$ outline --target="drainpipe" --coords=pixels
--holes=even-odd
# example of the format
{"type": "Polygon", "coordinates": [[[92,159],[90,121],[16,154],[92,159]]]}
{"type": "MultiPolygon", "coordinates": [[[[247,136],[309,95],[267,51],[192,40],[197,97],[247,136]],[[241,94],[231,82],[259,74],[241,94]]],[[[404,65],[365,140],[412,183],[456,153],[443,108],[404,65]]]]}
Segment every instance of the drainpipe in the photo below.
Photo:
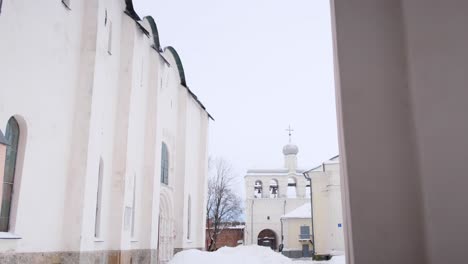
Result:
{"type": "Polygon", "coordinates": [[[316,250],[314,231],[314,223],[313,204],[313,200],[312,183],[312,179],[309,174],[310,171],[307,171],[303,173],[303,174],[307,181],[308,180],[310,184],[309,185],[310,189],[311,209],[311,242],[313,247],[312,254],[312,259],[314,259],[315,255],[315,248],[316,250]]]}
{"type": "MultiPolygon", "coordinates": [[[[283,226],[283,222],[282,220],[284,219],[280,218],[281,224],[281,244],[284,244],[283,226]]],[[[286,202],[287,202],[285,198],[284,202],[283,211],[283,215],[287,214],[285,213],[286,209],[286,202]]]]}
{"type": "Polygon", "coordinates": [[[281,226],[281,243],[282,245],[284,241],[283,230],[283,220],[284,219],[280,218],[281,226]]]}

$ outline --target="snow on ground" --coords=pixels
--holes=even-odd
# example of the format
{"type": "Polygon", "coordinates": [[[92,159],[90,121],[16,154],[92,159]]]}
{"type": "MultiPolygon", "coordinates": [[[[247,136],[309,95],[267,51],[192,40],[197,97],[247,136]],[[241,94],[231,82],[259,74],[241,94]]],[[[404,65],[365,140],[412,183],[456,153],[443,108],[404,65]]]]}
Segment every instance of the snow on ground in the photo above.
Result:
{"type": "Polygon", "coordinates": [[[297,260],[293,262],[292,260],[268,248],[255,245],[248,246],[239,246],[234,248],[224,247],[214,252],[207,252],[196,250],[190,250],[179,252],[168,264],[198,264],[196,263],[205,264],[263,264],[310,264],[314,263],[333,264],[345,264],[344,256],[333,257],[331,261],[321,261],[313,262],[309,260],[297,260]]]}
{"type": "Polygon", "coordinates": [[[331,260],[327,261],[314,261],[302,259],[297,260],[293,260],[293,264],[322,264],[320,263],[327,264],[345,264],[345,256],[334,256],[331,260]]]}

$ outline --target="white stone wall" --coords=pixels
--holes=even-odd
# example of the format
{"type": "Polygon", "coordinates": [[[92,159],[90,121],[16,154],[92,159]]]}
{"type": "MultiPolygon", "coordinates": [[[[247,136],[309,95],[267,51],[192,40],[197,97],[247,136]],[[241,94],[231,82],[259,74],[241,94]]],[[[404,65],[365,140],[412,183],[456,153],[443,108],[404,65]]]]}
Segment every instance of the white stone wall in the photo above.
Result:
{"type": "Polygon", "coordinates": [[[245,214],[246,218],[245,239],[245,244],[257,244],[258,234],[265,229],[271,229],[276,233],[278,246],[281,242],[281,224],[280,217],[285,214],[310,201],[310,198],[305,197],[305,190],[307,182],[302,174],[298,172],[294,173],[288,173],[289,167],[287,171],[281,172],[271,172],[251,171],[245,177],[246,195],[245,214]],[[288,198],[288,178],[294,178],[296,182],[296,198],[288,198]],[[270,181],[275,179],[278,183],[278,198],[270,198],[270,181]],[[254,198],[254,186],[256,181],[261,181],[263,188],[262,198],[254,198]]]}
{"type": "Polygon", "coordinates": [[[146,35],[132,18],[125,14],[125,2],[116,0],[98,1],[71,1],[71,11],[59,1],[42,2],[19,0],[4,1],[0,21],[0,58],[0,126],[3,131],[10,116],[15,116],[20,124],[21,133],[16,175],[12,231],[22,239],[5,240],[0,233],[0,251],[33,252],[86,251],[129,249],[156,249],[158,240],[158,225],[160,202],[161,145],[164,141],[169,149],[169,186],[165,187],[171,196],[171,206],[176,210],[171,218],[174,223],[174,248],[199,248],[204,246],[205,198],[206,182],[208,114],[181,83],[180,73],[174,55],[169,50],[159,54],[154,48],[151,28],[147,20],[138,22],[151,34],[146,35]],[[103,173],[101,237],[94,237],[99,161],[103,159],[103,173]],[[131,224],[125,216],[135,203],[135,233],[131,236],[131,224]],[[191,198],[191,237],[187,239],[188,203],[189,194],[191,198]],[[112,48],[109,54],[108,46],[111,34],[112,48]],[[137,192],[133,203],[133,189],[137,192]]]}

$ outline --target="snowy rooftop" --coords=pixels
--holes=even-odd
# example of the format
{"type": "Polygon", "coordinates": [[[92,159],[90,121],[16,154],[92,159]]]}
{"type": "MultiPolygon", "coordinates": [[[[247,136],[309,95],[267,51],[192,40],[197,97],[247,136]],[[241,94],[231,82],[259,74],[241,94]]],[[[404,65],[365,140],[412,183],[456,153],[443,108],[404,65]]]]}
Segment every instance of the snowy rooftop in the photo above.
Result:
{"type": "MultiPolygon", "coordinates": [[[[289,174],[289,170],[287,168],[283,168],[281,169],[249,169],[247,172],[247,176],[252,175],[285,175],[289,174]]],[[[303,175],[301,174],[306,170],[301,169],[297,169],[295,173],[303,175]]]]}
{"type": "Polygon", "coordinates": [[[311,207],[310,203],[307,203],[303,205],[286,214],[280,217],[283,219],[294,219],[292,218],[299,219],[306,219],[311,217],[311,207]]]}

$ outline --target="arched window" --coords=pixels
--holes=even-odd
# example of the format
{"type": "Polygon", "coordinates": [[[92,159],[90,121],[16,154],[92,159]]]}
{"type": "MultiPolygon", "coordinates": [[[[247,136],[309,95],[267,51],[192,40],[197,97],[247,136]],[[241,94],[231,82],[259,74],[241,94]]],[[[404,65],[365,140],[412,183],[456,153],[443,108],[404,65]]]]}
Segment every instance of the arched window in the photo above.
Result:
{"type": "Polygon", "coordinates": [[[169,164],[169,155],[167,146],[163,141],[162,145],[161,162],[161,183],[168,185],[169,164]]]}
{"type": "Polygon", "coordinates": [[[275,198],[279,197],[279,194],[278,181],[273,179],[270,182],[270,198],[275,198]]]}
{"type": "Polygon", "coordinates": [[[103,172],[104,166],[102,158],[100,158],[98,171],[97,192],[96,206],[95,225],[95,237],[100,239],[101,235],[101,221],[102,201],[102,190],[103,176],[103,172]]]}
{"type": "Polygon", "coordinates": [[[191,237],[191,197],[189,194],[188,201],[187,218],[187,239],[190,239],[191,237]]]}
{"type": "Polygon", "coordinates": [[[291,177],[288,180],[288,185],[287,194],[288,198],[296,198],[297,196],[297,191],[296,186],[297,186],[295,178],[291,177]]]}
{"type": "Polygon", "coordinates": [[[262,183],[260,180],[257,180],[254,185],[254,197],[257,198],[262,198],[262,194],[263,190],[262,183]]]}
{"type": "Polygon", "coordinates": [[[12,202],[14,185],[14,180],[16,168],[16,164],[20,132],[18,123],[14,117],[11,117],[8,122],[6,130],[5,137],[9,145],[7,146],[5,162],[5,166],[3,182],[3,187],[0,217],[0,232],[8,232],[10,227],[10,215],[12,206],[12,202]]]}

